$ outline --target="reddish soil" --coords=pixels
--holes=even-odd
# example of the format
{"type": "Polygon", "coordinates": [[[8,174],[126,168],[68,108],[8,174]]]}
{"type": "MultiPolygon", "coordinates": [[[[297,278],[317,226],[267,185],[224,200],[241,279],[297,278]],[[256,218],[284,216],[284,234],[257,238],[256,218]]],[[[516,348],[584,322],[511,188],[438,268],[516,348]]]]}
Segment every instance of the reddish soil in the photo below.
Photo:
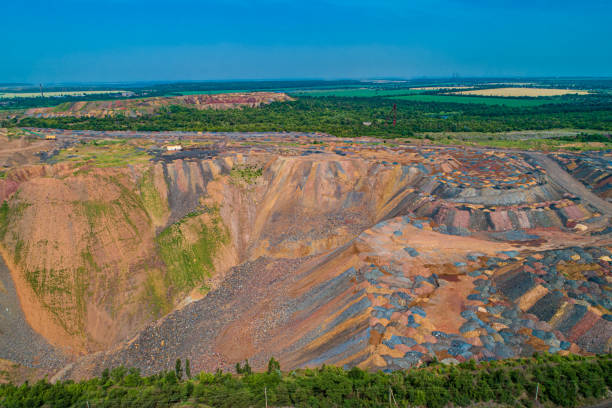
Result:
{"type": "MultiPolygon", "coordinates": [[[[9,205],[1,239],[3,257],[11,272],[25,318],[34,331],[76,361],[57,377],[82,377],[119,364],[139,367],[147,374],[172,367],[176,358],[190,358],[194,370],[228,369],[247,357],[255,368],[263,368],[271,355],[277,357],[285,369],[330,364],[378,369],[407,368],[434,358],[476,359],[526,355],[534,351],[603,350],[612,333],[602,289],[610,283],[610,238],[607,215],[592,208],[592,196],[571,195],[560,186],[547,183],[541,168],[523,154],[446,148],[397,145],[393,147],[311,134],[253,136],[192,134],[193,140],[210,140],[215,147],[152,157],[150,162],[105,168],[72,166],[66,163],[14,165],[0,182],[0,195],[9,205]],[[180,231],[180,246],[171,249],[187,263],[201,255],[187,250],[210,251],[205,274],[190,284],[179,284],[175,274],[194,273],[192,269],[175,269],[159,239],[170,227],[180,231]],[[228,237],[206,247],[202,242],[218,226],[228,237]],[[570,261],[579,264],[568,277],[561,272],[570,261]],[[197,232],[193,225],[206,225],[206,233],[197,232]],[[578,219],[586,228],[575,228],[578,219]]],[[[58,144],[84,137],[58,132],[58,144]]],[[[175,135],[154,134],[149,142],[172,140],[175,135]]]]}
{"type": "Polygon", "coordinates": [[[64,109],[58,111],[57,107],[43,108],[33,108],[26,111],[25,116],[48,117],[99,117],[119,115],[132,116],[138,116],[155,113],[163,107],[173,105],[184,106],[199,109],[210,109],[223,110],[244,107],[255,107],[277,101],[283,101],[292,100],[286,94],[273,92],[254,92],[250,93],[236,93],[192,95],[169,97],[161,97],[107,101],[76,102],[72,103],[64,109]]]}

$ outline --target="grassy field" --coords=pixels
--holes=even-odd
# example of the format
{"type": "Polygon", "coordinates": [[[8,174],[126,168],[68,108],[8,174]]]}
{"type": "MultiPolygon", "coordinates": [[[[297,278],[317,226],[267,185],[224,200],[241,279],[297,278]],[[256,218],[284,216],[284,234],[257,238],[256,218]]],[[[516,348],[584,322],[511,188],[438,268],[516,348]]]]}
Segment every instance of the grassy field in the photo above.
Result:
{"type": "Polygon", "coordinates": [[[292,95],[299,96],[307,96],[322,97],[327,96],[350,97],[365,97],[390,96],[416,94],[423,91],[419,90],[405,88],[403,89],[391,89],[385,90],[369,88],[361,88],[357,89],[337,89],[319,90],[321,89],[313,90],[302,90],[290,92],[292,95]]]}
{"type": "Polygon", "coordinates": [[[595,131],[586,132],[567,129],[558,129],[549,131],[515,132],[489,133],[460,132],[425,133],[418,135],[422,138],[429,140],[434,144],[443,145],[450,145],[479,146],[506,149],[555,151],[589,151],[608,150],[612,149],[612,140],[595,131]]]}
{"type": "Polygon", "coordinates": [[[497,88],[473,90],[469,90],[454,92],[454,94],[488,96],[511,97],[531,97],[554,96],[558,96],[572,94],[585,95],[590,93],[588,91],[580,90],[564,89],[542,88],[505,87],[501,88],[497,88]]]}
{"type": "Polygon", "coordinates": [[[410,89],[393,89],[385,90],[360,87],[358,88],[317,89],[286,89],[262,90],[224,90],[202,91],[182,91],[165,94],[164,96],[174,96],[178,94],[183,95],[212,94],[243,93],[263,91],[270,92],[285,92],[294,96],[304,96],[323,97],[327,96],[350,97],[366,97],[387,96],[412,94],[422,92],[422,90],[410,89]]]}
{"type": "Polygon", "coordinates": [[[257,92],[257,90],[251,90],[242,89],[238,90],[212,90],[208,91],[204,90],[205,91],[181,91],[168,93],[163,95],[164,96],[188,95],[202,95],[219,94],[238,93],[257,92]]]}
{"type": "MultiPolygon", "coordinates": [[[[121,93],[126,91],[116,90],[110,90],[106,91],[80,91],[58,92],[44,92],[44,96],[47,97],[76,96],[95,95],[101,95],[121,93]]],[[[22,93],[14,92],[4,93],[0,92],[0,99],[7,98],[5,99],[22,98],[32,98],[41,97],[40,92],[32,92],[22,93]]]]}
{"type": "Polygon", "coordinates": [[[426,86],[422,87],[419,87],[409,88],[416,91],[430,91],[434,90],[451,89],[470,89],[474,87],[468,86],[426,86]]]}
{"type": "MultiPolygon", "coordinates": [[[[284,92],[299,95],[306,95],[313,94],[313,96],[334,96],[337,92],[341,96],[349,96],[342,93],[346,92],[350,92],[355,90],[360,91],[363,85],[347,85],[346,88],[338,88],[334,86],[327,87],[323,86],[312,89],[296,88],[257,89],[242,89],[220,90],[183,91],[179,91],[166,94],[162,96],[188,95],[213,94],[241,93],[258,92],[284,92]],[[360,88],[358,89],[352,89],[354,88],[360,88]]],[[[406,88],[405,93],[411,93],[406,88]]]]}
{"type": "Polygon", "coordinates": [[[76,163],[81,166],[88,162],[96,167],[118,167],[130,164],[144,163],[149,161],[150,157],[145,150],[134,145],[125,140],[101,140],[81,144],[67,149],[62,149],[57,155],[52,158],[52,162],[60,162],[67,161],[76,163]]]}
{"type": "Polygon", "coordinates": [[[542,151],[557,151],[561,150],[568,151],[589,151],[608,150],[612,148],[612,143],[582,142],[573,142],[547,139],[508,140],[497,139],[489,140],[485,139],[475,140],[463,140],[452,138],[442,138],[434,141],[434,143],[444,145],[454,145],[479,146],[506,149],[535,150],[542,151]]]}
{"type": "Polygon", "coordinates": [[[465,96],[455,95],[424,95],[416,94],[414,95],[406,95],[389,97],[392,99],[411,100],[413,101],[426,102],[453,103],[467,103],[491,105],[503,105],[513,107],[530,107],[554,102],[550,99],[520,99],[484,97],[465,96]]]}

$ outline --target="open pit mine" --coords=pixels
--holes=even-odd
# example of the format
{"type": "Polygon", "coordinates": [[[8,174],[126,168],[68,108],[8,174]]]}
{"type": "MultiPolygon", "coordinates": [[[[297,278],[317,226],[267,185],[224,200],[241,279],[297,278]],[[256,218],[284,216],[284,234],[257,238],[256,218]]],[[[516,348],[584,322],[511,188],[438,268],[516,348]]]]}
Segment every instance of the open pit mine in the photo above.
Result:
{"type": "Polygon", "coordinates": [[[588,354],[612,351],[612,153],[560,154],[422,145],[370,139],[342,139],[315,133],[265,133],[107,132],[28,129],[41,137],[32,154],[31,147],[5,144],[10,151],[28,150],[21,162],[10,162],[0,182],[0,358],[48,373],[51,379],[82,378],[100,374],[104,368],[125,365],[149,374],[173,368],[176,359],[190,359],[192,371],[232,370],[235,363],[247,359],[254,369],[263,369],[272,356],[287,370],[324,364],[378,370],[398,370],[433,361],[456,362],[530,356],[536,351],[588,354]]]}

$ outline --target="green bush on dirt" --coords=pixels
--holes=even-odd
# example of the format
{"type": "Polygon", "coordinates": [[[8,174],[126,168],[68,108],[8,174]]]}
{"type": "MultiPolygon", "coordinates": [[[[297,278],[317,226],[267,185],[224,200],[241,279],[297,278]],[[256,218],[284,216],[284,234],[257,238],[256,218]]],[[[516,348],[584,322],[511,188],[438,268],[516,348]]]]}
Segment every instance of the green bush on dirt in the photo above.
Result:
{"type": "Polygon", "coordinates": [[[263,168],[253,165],[236,165],[231,169],[230,176],[234,182],[241,183],[239,182],[245,183],[249,185],[254,184],[257,179],[262,176],[263,172],[263,168]]]}
{"type": "Polygon", "coordinates": [[[179,291],[191,289],[197,285],[214,270],[213,257],[217,249],[229,239],[228,234],[219,217],[214,214],[210,217],[212,221],[208,224],[198,217],[198,213],[190,213],[185,218],[162,231],[156,238],[160,255],[167,267],[166,279],[168,284],[179,291]],[[195,241],[190,242],[187,237],[187,232],[191,236],[196,236],[195,241]]]}

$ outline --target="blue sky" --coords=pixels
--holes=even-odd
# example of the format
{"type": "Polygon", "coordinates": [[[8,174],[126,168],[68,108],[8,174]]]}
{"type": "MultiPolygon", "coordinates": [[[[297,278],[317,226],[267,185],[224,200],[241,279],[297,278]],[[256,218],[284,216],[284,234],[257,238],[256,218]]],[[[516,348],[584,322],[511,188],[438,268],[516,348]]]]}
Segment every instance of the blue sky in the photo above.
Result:
{"type": "Polygon", "coordinates": [[[349,78],[449,76],[455,73],[466,76],[612,76],[612,1],[604,0],[487,0],[355,0],[351,1],[333,0],[292,1],[278,0],[178,0],[170,1],[148,0],[6,0],[0,5],[1,23],[0,82],[126,81],[307,78],[349,78]]]}

